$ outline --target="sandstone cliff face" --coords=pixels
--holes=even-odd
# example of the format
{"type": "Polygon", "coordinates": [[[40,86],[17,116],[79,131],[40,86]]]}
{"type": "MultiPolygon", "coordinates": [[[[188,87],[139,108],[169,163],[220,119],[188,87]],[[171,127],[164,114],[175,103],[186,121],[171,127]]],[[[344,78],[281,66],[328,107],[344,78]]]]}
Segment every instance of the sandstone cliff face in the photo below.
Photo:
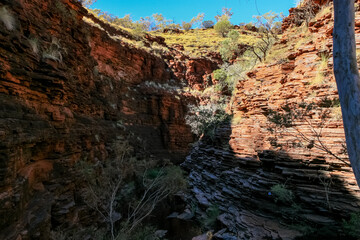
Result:
{"type": "MultiPolygon", "coordinates": [[[[360,205],[360,192],[351,169],[347,164],[324,152],[312,147],[301,147],[297,144],[299,132],[312,139],[315,138],[314,131],[320,134],[321,142],[338,155],[345,138],[341,118],[332,112],[325,120],[326,125],[311,125],[305,121],[298,121],[279,136],[280,145],[271,142],[276,133],[269,131],[269,122],[268,117],[270,110],[282,112],[286,105],[294,106],[302,102],[318,104],[325,99],[337,99],[336,85],[332,72],[332,40],[331,36],[333,27],[332,11],[325,11],[309,24],[309,35],[294,28],[286,31],[275,47],[284,50],[287,54],[276,62],[258,67],[248,74],[248,79],[238,84],[236,94],[231,108],[234,115],[232,124],[226,124],[218,130],[215,142],[204,141],[194,148],[183,165],[189,170],[192,189],[191,199],[199,204],[200,210],[216,204],[220,210],[219,220],[233,235],[223,235],[223,239],[293,239],[304,234],[305,230],[295,227],[301,224],[315,227],[330,226],[333,239],[341,239],[341,219],[353,212],[358,212],[360,205]],[[292,200],[286,203],[276,202],[276,196],[272,190],[272,186],[281,185],[292,191],[287,193],[292,200]]],[[[313,112],[308,119],[311,123],[321,122],[320,111],[325,109],[324,105],[313,112]]],[[[314,238],[330,237],[320,232],[314,238]]],[[[356,33],[360,31],[357,26],[356,33]]]]}
{"type": "Polygon", "coordinates": [[[171,50],[164,59],[125,43],[121,38],[132,38],[125,32],[116,30],[93,17],[76,1],[5,0],[0,2],[0,9],[6,14],[0,17],[0,213],[0,239],[48,239],[50,229],[66,220],[77,222],[81,211],[77,207],[78,198],[75,188],[73,166],[79,159],[102,160],[108,157],[110,144],[130,134],[138,136],[138,149],[148,149],[152,154],[176,160],[181,158],[188,152],[188,144],[193,141],[193,136],[184,120],[188,101],[195,101],[191,96],[186,96],[177,90],[176,86],[201,81],[218,66],[205,59],[190,60],[188,64],[179,62],[187,58],[171,50]],[[173,90],[164,90],[163,85],[174,85],[173,90]],[[200,64],[200,69],[190,69],[197,65],[200,64]]]}

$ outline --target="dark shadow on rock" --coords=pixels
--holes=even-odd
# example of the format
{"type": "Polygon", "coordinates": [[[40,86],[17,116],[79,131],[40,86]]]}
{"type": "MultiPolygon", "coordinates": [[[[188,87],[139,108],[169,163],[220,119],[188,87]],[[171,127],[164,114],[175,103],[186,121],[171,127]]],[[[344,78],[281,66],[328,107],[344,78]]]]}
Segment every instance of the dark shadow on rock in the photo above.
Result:
{"type": "Polygon", "coordinates": [[[229,121],[217,129],[215,136],[212,140],[205,137],[196,144],[182,165],[189,173],[189,180],[191,188],[191,193],[188,197],[188,202],[196,202],[198,216],[206,214],[206,210],[215,205],[219,207],[220,213],[217,217],[216,231],[225,228],[228,235],[221,234],[215,239],[344,239],[342,238],[352,239],[343,228],[343,219],[347,219],[351,213],[359,211],[360,201],[360,196],[357,185],[351,185],[343,180],[351,175],[353,171],[345,166],[333,165],[322,159],[295,159],[285,152],[265,149],[257,149],[254,155],[242,155],[243,150],[241,146],[234,146],[232,142],[236,136],[229,121]]]}

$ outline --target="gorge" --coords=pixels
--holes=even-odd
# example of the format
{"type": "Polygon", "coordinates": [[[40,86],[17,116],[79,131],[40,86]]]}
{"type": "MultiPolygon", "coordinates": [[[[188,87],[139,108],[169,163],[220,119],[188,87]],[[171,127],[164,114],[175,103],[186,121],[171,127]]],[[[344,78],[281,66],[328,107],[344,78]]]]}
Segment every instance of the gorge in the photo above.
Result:
{"type": "MultiPolygon", "coordinates": [[[[344,132],[338,104],[337,91],[332,71],[332,44],[333,16],[331,3],[320,1],[317,15],[306,26],[297,26],[296,17],[301,8],[290,9],[290,15],[282,22],[282,34],[270,51],[268,59],[246,73],[247,77],[238,82],[226,108],[230,118],[218,125],[212,137],[202,137],[198,142],[186,120],[189,105],[202,105],[210,99],[198,93],[216,83],[213,72],[221,67],[221,61],[213,52],[206,57],[189,56],[180,46],[168,45],[163,37],[147,33],[140,47],[131,43],[137,39],[125,30],[118,29],[98,19],[75,0],[2,0],[0,4],[0,157],[0,239],[57,239],[51,234],[59,229],[79,229],[92,226],[102,230],[105,225],[94,216],[82,193],[85,184],[79,171],[79,164],[84,161],[94,167],[117,154],[113,144],[129,143],[129,158],[137,163],[123,163],[126,167],[141,166],[147,169],[169,164],[183,167],[188,178],[188,189],[163,205],[167,207],[178,201],[182,207],[171,207],[171,211],[180,211],[171,218],[193,221],[182,226],[188,228],[199,219],[209,218],[213,212],[213,223],[191,234],[199,239],[340,239],[348,235],[343,226],[360,207],[360,192],[343,150],[344,132]],[[300,109],[299,104],[314,105],[303,118],[292,118],[293,122],[280,128],[270,121],[273,111],[288,116],[288,107],[300,109]],[[311,145],[312,137],[304,147],[299,133],[305,137],[315,135],[335,156],[311,145]]],[[[166,215],[172,212],[158,209],[152,218],[158,221],[169,221],[166,215]]],[[[356,23],[357,45],[360,50],[360,12],[357,1],[356,23]]],[[[136,178],[134,169],[124,179],[124,190],[136,178]]],[[[183,239],[178,236],[164,236],[170,239],[183,239]]],[[[81,239],[97,239],[88,234],[81,239]]]]}

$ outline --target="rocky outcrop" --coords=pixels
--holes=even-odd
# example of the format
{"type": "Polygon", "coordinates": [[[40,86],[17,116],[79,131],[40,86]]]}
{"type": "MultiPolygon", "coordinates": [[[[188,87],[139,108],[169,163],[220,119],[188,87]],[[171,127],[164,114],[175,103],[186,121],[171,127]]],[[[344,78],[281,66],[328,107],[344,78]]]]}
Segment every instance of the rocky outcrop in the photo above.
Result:
{"type": "Polygon", "coordinates": [[[308,24],[308,21],[320,11],[325,5],[330,3],[332,1],[330,0],[307,0],[301,2],[298,7],[296,7],[289,9],[289,15],[285,18],[284,19],[282,25],[282,31],[284,31],[290,27],[293,26],[299,26],[304,23],[308,24]]]}
{"type": "MultiPolygon", "coordinates": [[[[0,101],[0,239],[49,239],[49,231],[60,224],[73,224],[83,217],[76,188],[74,165],[81,159],[100,161],[108,157],[111,144],[115,141],[121,141],[129,135],[135,136],[137,150],[146,149],[159,158],[165,157],[176,162],[188,153],[188,146],[194,139],[184,120],[188,102],[195,99],[178,91],[178,86],[203,79],[204,70],[193,67],[199,64],[211,68],[216,67],[203,60],[193,60],[181,69],[173,68],[167,60],[125,42],[134,40],[128,33],[103,23],[92,16],[75,0],[53,1],[3,0],[0,4],[0,101]],[[181,73],[184,79],[177,77],[181,73]]],[[[150,45],[152,41],[164,45],[162,39],[147,37],[150,45]]],[[[175,59],[170,49],[168,57],[175,59]]],[[[178,62],[184,57],[179,56],[178,62]]]]}
{"type": "Polygon", "coordinates": [[[248,74],[248,79],[239,83],[231,108],[233,115],[233,120],[218,129],[214,141],[205,139],[194,148],[183,165],[189,171],[192,193],[189,200],[197,203],[202,215],[210,206],[218,206],[220,213],[217,219],[225,229],[220,235],[220,239],[292,239],[307,234],[304,227],[323,228],[311,234],[314,239],[341,239],[346,234],[342,229],[342,219],[346,219],[351,213],[360,211],[360,192],[346,156],[341,153],[341,148],[345,138],[339,108],[322,104],[327,101],[334,102],[338,98],[336,86],[332,71],[332,42],[331,35],[333,27],[331,8],[329,12],[319,16],[310,22],[309,33],[298,33],[296,28],[287,30],[275,48],[284,50],[287,55],[277,57],[277,62],[266,65],[261,65],[248,74]],[[300,103],[313,104],[320,107],[309,111],[306,120],[297,120],[285,126],[284,131],[276,132],[269,121],[269,113],[274,112],[283,113],[287,111],[287,106],[299,106],[300,103]],[[344,161],[310,145],[301,145],[301,138],[300,134],[325,146],[344,161]],[[324,119],[321,114],[325,111],[330,111],[330,115],[324,119]],[[279,194],[286,198],[281,200],[279,194]]]}

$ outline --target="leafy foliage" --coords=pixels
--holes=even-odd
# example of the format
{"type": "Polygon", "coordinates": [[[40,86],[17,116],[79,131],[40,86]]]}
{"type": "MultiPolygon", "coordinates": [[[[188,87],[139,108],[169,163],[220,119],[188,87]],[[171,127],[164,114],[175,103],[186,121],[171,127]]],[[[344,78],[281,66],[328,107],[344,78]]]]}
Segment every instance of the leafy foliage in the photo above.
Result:
{"type": "Polygon", "coordinates": [[[209,229],[213,227],[216,222],[217,218],[220,214],[220,210],[218,206],[216,205],[211,205],[206,211],[206,215],[202,220],[202,224],[205,228],[209,229]]]}
{"type": "Polygon", "coordinates": [[[255,56],[256,56],[259,61],[262,61],[266,59],[268,52],[278,37],[277,37],[281,30],[281,25],[280,21],[282,17],[282,14],[277,14],[271,11],[260,16],[255,16],[257,21],[255,25],[258,29],[260,36],[260,41],[250,45],[250,49],[255,56]]]}
{"type": "Polygon", "coordinates": [[[139,32],[140,31],[144,32],[151,30],[162,30],[166,28],[172,29],[176,29],[180,28],[180,24],[175,24],[172,20],[166,19],[163,15],[158,13],[154,14],[150,17],[149,16],[140,18],[141,19],[135,22],[132,19],[130,13],[121,18],[100,10],[101,9],[93,9],[89,11],[101,20],[109,23],[115,27],[123,28],[128,29],[134,29],[139,32]]]}
{"type": "Polygon", "coordinates": [[[203,13],[199,13],[197,16],[192,18],[190,22],[187,22],[189,23],[183,21],[182,24],[183,29],[186,31],[190,30],[193,26],[194,25],[195,25],[202,21],[204,17],[204,14],[203,13]]]}
{"type": "Polygon", "coordinates": [[[234,54],[239,52],[238,41],[240,36],[239,32],[235,30],[231,30],[228,34],[227,37],[228,38],[221,43],[220,53],[224,61],[228,61],[231,60],[234,54]]]}
{"type": "Polygon", "coordinates": [[[223,15],[215,25],[214,27],[215,31],[223,37],[226,37],[227,33],[229,32],[232,27],[232,25],[229,20],[229,18],[225,15],[223,15]]]}
{"type": "MultiPolygon", "coordinates": [[[[86,186],[82,191],[82,195],[85,203],[97,213],[108,225],[109,232],[104,234],[112,239],[140,239],[135,237],[134,232],[153,211],[157,204],[166,198],[186,188],[186,180],[181,169],[175,166],[169,166],[147,170],[152,165],[157,164],[152,161],[146,160],[140,160],[132,157],[133,148],[125,141],[116,143],[113,148],[115,154],[115,158],[110,158],[106,161],[93,164],[84,161],[80,162],[77,168],[81,170],[81,178],[85,180],[86,186]],[[135,179],[129,182],[129,178],[135,179]]],[[[140,236],[151,234],[147,231],[140,236]]]]}
{"type": "Polygon", "coordinates": [[[218,69],[214,71],[214,78],[219,81],[225,81],[227,77],[226,71],[223,69],[218,69]]]}
{"type": "Polygon", "coordinates": [[[275,199],[275,202],[289,203],[293,202],[294,196],[292,191],[286,188],[287,187],[283,184],[277,184],[272,187],[271,188],[271,194],[274,195],[275,199]]]}
{"type": "Polygon", "coordinates": [[[186,31],[190,30],[192,26],[192,24],[191,23],[183,22],[182,23],[182,28],[186,31]]]}
{"type": "Polygon", "coordinates": [[[218,22],[222,20],[225,18],[229,20],[232,17],[233,13],[231,10],[232,10],[231,8],[227,8],[223,7],[222,10],[222,14],[220,15],[216,15],[215,18],[217,22],[218,22]]]}
{"type": "Polygon", "coordinates": [[[246,64],[246,62],[240,61],[239,61],[233,64],[224,64],[221,68],[214,71],[214,78],[217,82],[216,86],[215,86],[219,91],[223,93],[230,94],[233,92],[238,81],[244,80],[246,75],[244,74],[252,67],[246,64]]]}
{"type": "Polygon", "coordinates": [[[79,0],[80,4],[81,3],[86,7],[88,7],[96,2],[98,0],[79,0]]]}
{"type": "Polygon", "coordinates": [[[279,138],[282,138],[286,136],[291,137],[294,139],[292,143],[294,147],[301,147],[309,149],[315,148],[324,152],[339,160],[347,165],[349,165],[344,154],[346,153],[346,147],[343,143],[343,149],[336,153],[331,151],[322,140],[322,130],[326,125],[332,113],[332,108],[336,107],[338,103],[338,99],[331,99],[325,98],[317,103],[309,103],[287,104],[283,106],[281,110],[277,111],[270,109],[268,110],[267,117],[269,124],[268,130],[276,135],[268,139],[273,146],[282,148],[284,146],[278,143],[279,138]],[[299,122],[305,123],[301,128],[297,127],[299,122]]]}
{"type": "Polygon", "coordinates": [[[166,19],[162,14],[156,13],[157,14],[153,14],[152,17],[154,19],[154,23],[155,23],[151,30],[162,30],[166,28],[171,29],[179,29],[180,27],[180,25],[173,22],[173,20],[166,19]]]}
{"type": "Polygon", "coordinates": [[[189,107],[189,114],[185,117],[186,122],[191,128],[192,132],[198,136],[204,135],[212,138],[214,137],[216,128],[223,123],[229,119],[229,115],[224,111],[224,106],[219,104],[209,103],[209,104],[197,106],[191,105],[189,107]]]}
{"type": "Polygon", "coordinates": [[[214,27],[214,22],[210,20],[207,20],[202,22],[202,26],[204,29],[208,29],[214,27]]]}
{"type": "Polygon", "coordinates": [[[343,223],[343,227],[344,229],[350,236],[355,237],[355,238],[360,236],[360,213],[352,213],[351,216],[351,218],[347,221],[344,220],[343,223]]]}

